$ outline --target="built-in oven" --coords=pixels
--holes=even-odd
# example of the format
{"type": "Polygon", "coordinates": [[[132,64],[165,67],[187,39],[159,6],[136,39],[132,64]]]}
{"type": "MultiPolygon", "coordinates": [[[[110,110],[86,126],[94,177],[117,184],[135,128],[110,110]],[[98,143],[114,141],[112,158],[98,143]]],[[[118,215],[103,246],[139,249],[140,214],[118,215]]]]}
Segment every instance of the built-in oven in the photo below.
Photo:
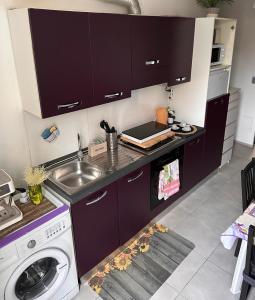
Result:
{"type": "Polygon", "coordinates": [[[181,191],[182,186],[183,158],[183,147],[180,147],[176,149],[152,162],[151,167],[151,183],[150,202],[150,206],[152,211],[154,209],[162,203],[162,201],[171,201],[171,199],[176,199],[177,194],[174,195],[170,197],[166,200],[159,200],[159,181],[160,173],[164,168],[165,165],[169,164],[177,159],[179,160],[179,168],[180,186],[180,190],[178,193],[178,195],[181,191]]]}

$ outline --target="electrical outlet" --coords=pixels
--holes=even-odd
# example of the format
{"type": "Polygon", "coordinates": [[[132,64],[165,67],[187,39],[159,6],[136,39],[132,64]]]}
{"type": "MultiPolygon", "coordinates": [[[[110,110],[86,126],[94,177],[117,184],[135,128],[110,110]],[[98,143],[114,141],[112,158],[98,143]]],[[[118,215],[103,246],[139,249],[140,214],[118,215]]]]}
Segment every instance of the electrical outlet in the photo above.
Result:
{"type": "Polygon", "coordinates": [[[169,91],[169,98],[173,99],[174,95],[174,90],[172,87],[169,91]]]}
{"type": "Polygon", "coordinates": [[[252,84],[255,84],[255,76],[253,77],[252,78],[252,84]]]}

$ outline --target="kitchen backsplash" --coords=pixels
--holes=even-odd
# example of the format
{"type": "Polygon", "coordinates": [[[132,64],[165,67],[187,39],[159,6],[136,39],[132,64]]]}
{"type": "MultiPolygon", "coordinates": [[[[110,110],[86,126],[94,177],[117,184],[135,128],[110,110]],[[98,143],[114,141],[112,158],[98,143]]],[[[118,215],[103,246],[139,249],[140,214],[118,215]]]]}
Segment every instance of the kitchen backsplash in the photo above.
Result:
{"type": "Polygon", "coordinates": [[[86,147],[93,138],[98,135],[104,136],[104,132],[99,125],[100,121],[104,119],[108,121],[111,126],[115,126],[119,133],[124,130],[129,128],[155,119],[155,109],[160,106],[168,106],[168,94],[165,90],[165,84],[134,91],[131,98],[79,111],[70,113],[55,117],[43,120],[25,112],[25,122],[28,138],[32,165],[37,165],[70,153],[77,151],[78,147],[77,140],[77,132],[81,134],[83,148],[86,147]],[[54,124],[57,125],[60,131],[60,135],[56,140],[51,143],[46,142],[41,138],[41,134],[44,129],[54,124]]]}

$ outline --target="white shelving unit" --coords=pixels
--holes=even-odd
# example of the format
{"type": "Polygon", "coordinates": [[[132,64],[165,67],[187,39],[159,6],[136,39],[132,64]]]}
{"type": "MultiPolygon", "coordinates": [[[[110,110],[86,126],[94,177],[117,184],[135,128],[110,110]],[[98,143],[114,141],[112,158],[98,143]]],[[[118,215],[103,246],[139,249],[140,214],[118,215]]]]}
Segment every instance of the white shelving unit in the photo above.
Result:
{"type": "Polygon", "coordinates": [[[222,158],[221,167],[225,165],[227,163],[229,163],[232,157],[234,143],[236,136],[237,124],[238,118],[241,99],[241,93],[240,89],[231,87],[229,91],[230,93],[230,99],[229,103],[227,119],[226,126],[224,141],[223,152],[222,158]]]}
{"type": "Polygon", "coordinates": [[[194,45],[191,82],[178,86],[174,86],[174,95],[172,105],[176,111],[178,119],[187,121],[188,122],[200,126],[204,126],[208,89],[208,85],[210,72],[220,68],[228,68],[231,74],[231,69],[234,45],[237,21],[233,19],[215,18],[205,17],[207,18],[196,18],[195,29],[194,45]],[[222,43],[225,47],[225,58],[222,66],[211,67],[211,63],[212,47],[213,43],[222,43]]]}
{"type": "MultiPolygon", "coordinates": [[[[194,46],[191,82],[173,88],[174,92],[173,100],[171,104],[176,111],[177,117],[180,120],[184,120],[189,123],[204,127],[207,101],[209,100],[211,92],[208,90],[209,84],[210,73],[224,68],[229,75],[229,79],[230,79],[237,22],[235,19],[217,18],[197,18],[196,20],[194,46]],[[225,57],[222,65],[211,67],[212,44],[224,44],[225,50],[225,57]]],[[[223,150],[222,165],[230,161],[232,154],[232,150],[236,132],[237,119],[238,115],[240,99],[240,91],[237,89],[230,89],[231,93],[224,145],[223,150]],[[235,100],[237,96],[239,100],[236,102],[235,100]],[[238,103],[238,110],[237,106],[232,107],[238,103]]],[[[229,92],[229,85],[225,92],[229,92]]]]}

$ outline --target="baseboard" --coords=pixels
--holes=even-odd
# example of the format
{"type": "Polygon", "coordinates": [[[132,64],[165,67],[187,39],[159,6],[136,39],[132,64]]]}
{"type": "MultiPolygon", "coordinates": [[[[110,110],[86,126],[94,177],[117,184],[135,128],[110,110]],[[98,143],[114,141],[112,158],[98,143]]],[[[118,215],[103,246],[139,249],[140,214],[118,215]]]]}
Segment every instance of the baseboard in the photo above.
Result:
{"type": "Polygon", "coordinates": [[[255,147],[255,145],[250,144],[246,143],[236,140],[235,139],[235,143],[240,145],[245,146],[252,149],[255,147]]]}

